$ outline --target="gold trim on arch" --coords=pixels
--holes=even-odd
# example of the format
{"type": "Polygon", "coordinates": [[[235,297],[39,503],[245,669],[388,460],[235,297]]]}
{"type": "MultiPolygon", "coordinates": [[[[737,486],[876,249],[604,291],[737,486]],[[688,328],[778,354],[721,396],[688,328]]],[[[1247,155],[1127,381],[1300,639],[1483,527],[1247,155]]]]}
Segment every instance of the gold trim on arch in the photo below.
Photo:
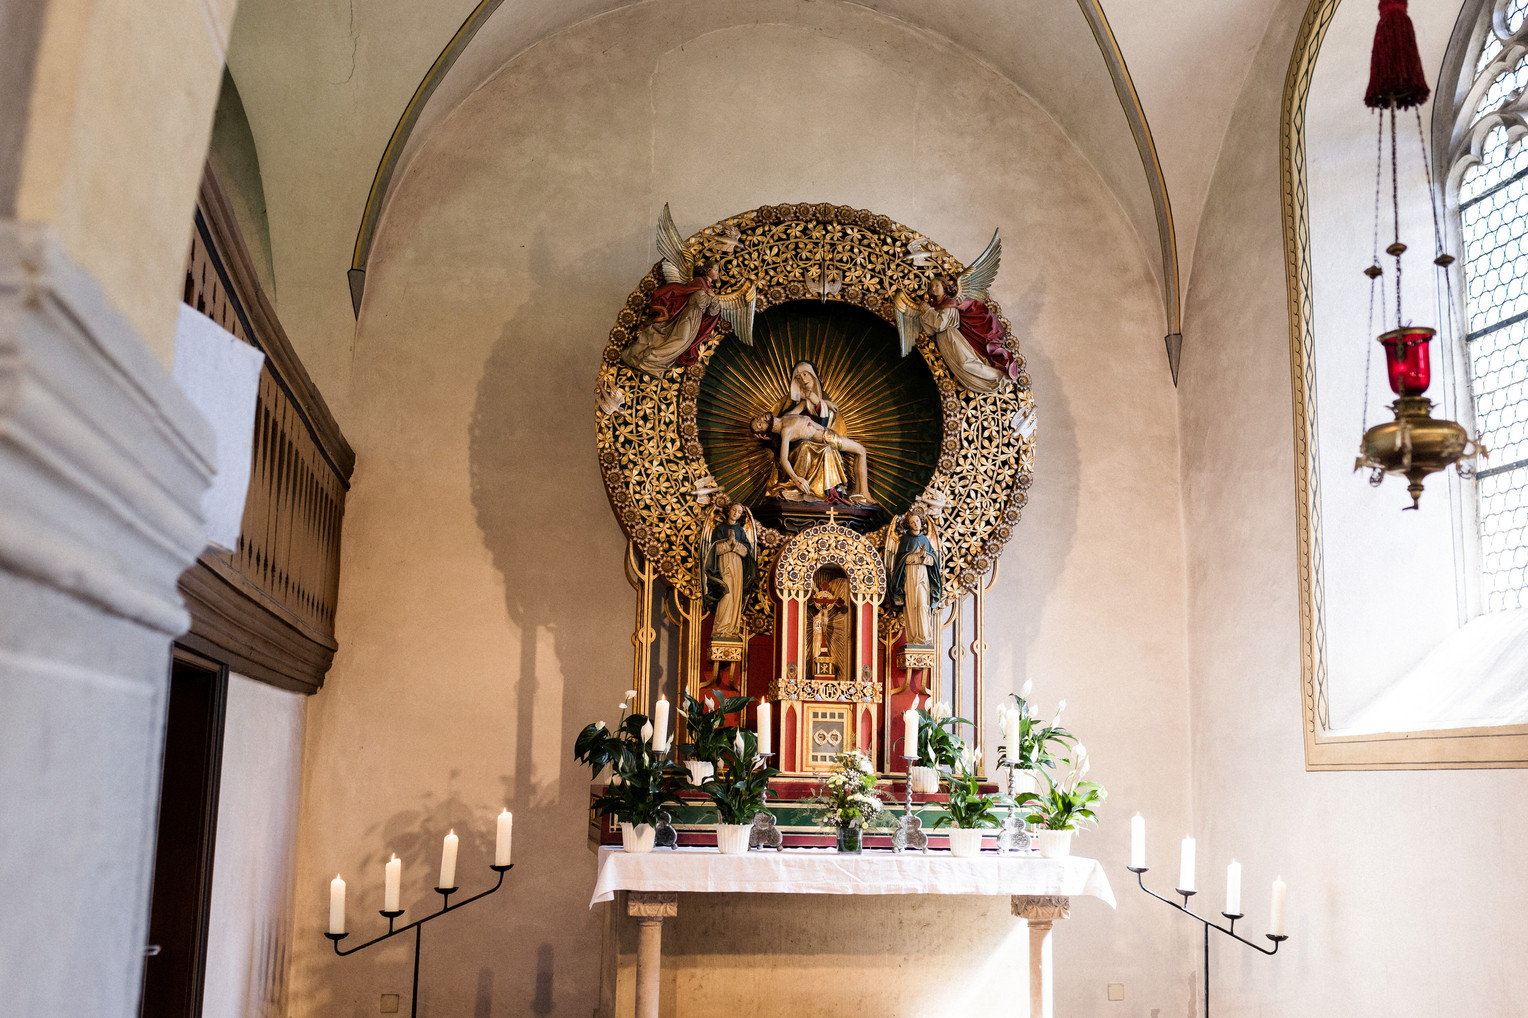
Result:
{"type": "Polygon", "coordinates": [[[1301,646],[1302,731],[1307,770],[1425,769],[1528,766],[1528,725],[1341,736],[1330,732],[1329,685],[1325,647],[1324,571],[1315,407],[1316,379],[1305,138],[1306,103],[1320,47],[1340,0],[1311,0],[1297,35],[1284,87],[1280,125],[1280,176],[1290,337],[1301,646]]]}

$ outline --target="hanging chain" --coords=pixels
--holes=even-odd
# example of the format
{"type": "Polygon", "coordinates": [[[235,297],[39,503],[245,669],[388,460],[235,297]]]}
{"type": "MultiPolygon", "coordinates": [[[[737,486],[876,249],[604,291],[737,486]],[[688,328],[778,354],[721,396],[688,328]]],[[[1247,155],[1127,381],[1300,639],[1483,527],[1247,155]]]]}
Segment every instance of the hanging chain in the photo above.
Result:
{"type": "Polygon", "coordinates": [[[1404,249],[1399,240],[1399,214],[1395,107],[1391,105],[1390,110],[1392,201],[1394,213],[1394,242],[1391,249],[1396,260],[1396,306],[1397,310],[1396,329],[1403,328],[1402,313],[1402,256],[1404,249]]]}
{"type": "Polygon", "coordinates": [[[1367,433],[1367,412],[1369,404],[1369,390],[1372,367],[1373,343],[1368,341],[1375,335],[1376,286],[1380,288],[1380,297],[1383,302],[1383,279],[1378,260],[1378,239],[1381,202],[1383,168],[1383,115],[1376,110],[1377,136],[1375,188],[1373,227],[1371,246],[1371,266],[1366,272],[1370,279],[1370,284],[1367,337],[1365,344],[1366,357],[1363,379],[1363,397],[1361,413],[1361,433],[1367,433]]]}
{"type": "Polygon", "coordinates": [[[1434,263],[1442,275],[1447,303],[1445,314],[1449,330],[1445,350],[1452,349],[1453,337],[1463,334],[1463,324],[1458,315],[1458,307],[1454,299],[1452,290],[1453,274],[1448,270],[1455,259],[1445,251],[1439,206],[1443,199],[1442,195],[1435,192],[1419,108],[1414,109],[1422,160],[1427,184],[1435,238],[1436,252],[1434,263]]]}

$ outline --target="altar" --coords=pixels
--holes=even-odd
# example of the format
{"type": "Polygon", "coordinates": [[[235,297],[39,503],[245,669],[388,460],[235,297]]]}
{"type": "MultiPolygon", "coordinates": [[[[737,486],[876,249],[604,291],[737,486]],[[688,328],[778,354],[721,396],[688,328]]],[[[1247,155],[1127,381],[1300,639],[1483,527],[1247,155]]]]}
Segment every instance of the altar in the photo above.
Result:
{"type": "Polygon", "coordinates": [[[1025,920],[1028,928],[1028,957],[1014,960],[1015,982],[1023,984],[1012,1014],[1032,1018],[1053,1018],[1053,923],[1070,917],[1071,899],[1090,895],[1115,908],[1113,891],[1099,861],[1073,856],[1052,860],[1029,854],[960,858],[944,853],[889,853],[842,854],[829,849],[799,849],[726,855],[704,848],[681,848],[638,855],[607,846],[599,848],[592,906],[605,903],[632,919],[639,925],[635,975],[635,1011],[637,1018],[656,1018],[660,1013],[660,976],[663,921],[678,916],[680,895],[719,893],[814,895],[1007,895],[1012,915],[1025,920]]]}

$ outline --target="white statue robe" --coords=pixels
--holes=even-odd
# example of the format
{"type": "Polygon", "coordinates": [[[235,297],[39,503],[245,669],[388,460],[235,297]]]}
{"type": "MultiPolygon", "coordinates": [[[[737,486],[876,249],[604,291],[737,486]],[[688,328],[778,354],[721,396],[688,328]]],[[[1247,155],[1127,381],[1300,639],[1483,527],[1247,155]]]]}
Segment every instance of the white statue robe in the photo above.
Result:
{"type": "Polygon", "coordinates": [[[959,384],[971,392],[996,392],[1007,380],[1007,376],[984,359],[961,334],[959,326],[959,311],[956,307],[936,308],[929,306],[920,313],[920,323],[923,332],[933,335],[936,345],[946,366],[959,384]]]}

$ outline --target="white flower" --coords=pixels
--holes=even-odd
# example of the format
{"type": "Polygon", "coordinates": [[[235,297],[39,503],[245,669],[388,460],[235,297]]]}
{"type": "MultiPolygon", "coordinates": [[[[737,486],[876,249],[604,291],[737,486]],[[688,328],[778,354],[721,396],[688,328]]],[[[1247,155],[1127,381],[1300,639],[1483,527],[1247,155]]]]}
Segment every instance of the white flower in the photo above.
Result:
{"type": "Polygon", "coordinates": [[[625,699],[629,701],[635,698],[638,692],[634,689],[628,689],[625,694],[625,699]]]}
{"type": "Polygon", "coordinates": [[[1019,694],[1021,699],[1027,700],[1032,690],[1033,684],[1033,679],[1026,679],[1022,686],[1019,694]]]}
{"type": "Polygon", "coordinates": [[[981,748],[977,747],[974,752],[973,757],[974,762],[979,764],[984,756],[981,748]]]}
{"type": "Polygon", "coordinates": [[[619,787],[622,782],[619,772],[612,772],[609,784],[612,787],[619,787]]]}
{"type": "Polygon", "coordinates": [[[740,730],[735,736],[734,743],[735,752],[740,756],[744,753],[744,741],[740,730]]]}
{"type": "Polygon", "coordinates": [[[596,722],[595,729],[602,731],[606,729],[606,723],[602,720],[596,722]]]}
{"type": "Polygon", "coordinates": [[[651,741],[654,731],[651,722],[645,722],[641,729],[641,740],[646,743],[651,741]]]}
{"type": "Polygon", "coordinates": [[[1079,760],[1084,759],[1088,756],[1088,752],[1084,744],[1080,743],[1076,744],[1075,750],[1079,760]]]}
{"type": "Polygon", "coordinates": [[[1090,771],[1091,767],[1090,759],[1083,757],[1081,765],[1080,774],[1085,776],[1090,771]]]}

